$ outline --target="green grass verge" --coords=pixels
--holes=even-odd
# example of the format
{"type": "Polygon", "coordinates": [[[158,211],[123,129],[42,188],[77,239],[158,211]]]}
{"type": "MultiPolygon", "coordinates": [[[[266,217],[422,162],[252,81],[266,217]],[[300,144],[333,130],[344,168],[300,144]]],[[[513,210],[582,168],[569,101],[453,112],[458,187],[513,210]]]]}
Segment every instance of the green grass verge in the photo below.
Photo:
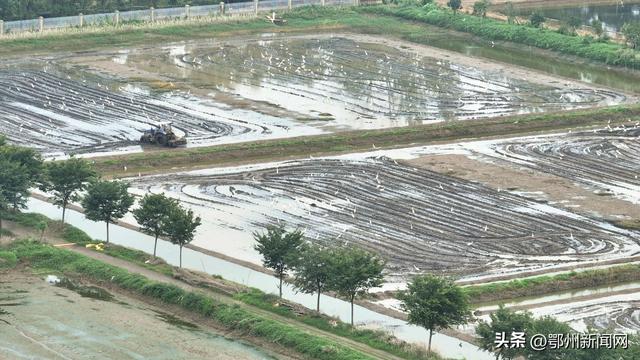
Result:
{"type": "Polygon", "coordinates": [[[144,277],[64,249],[60,249],[32,241],[19,241],[12,244],[7,249],[22,262],[27,262],[35,270],[47,270],[69,276],[79,275],[100,282],[107,282],[132,292],[159,300],[167,304],[177,305],[185,309],[213,319],[222,324],[230,330],[242,332],[288,348],[313,359],[340,360],[348,360],[371,359],[368,356],[333,341],[309,334],[292,326],[259,316],[246,309],[237,306],[221,303],[203,294],[186,291],[172,285],[152,281],[144,277]]]}
{"type": "MultiPolygon", "coordinates": [[[[13,221],[22,226],[37,230],[41,223],[46,223],[48,228],[65,241],[83,246],[90,244],[97,244],[103,242],[93,239],[83,231],[69,224],[62,224],[61,222],[52,220],[44,215],[37,213],[30,213],[14,212],[2,217],[5,219],[13,221]]],[[[140,266],[150,269],[169,276],[173,276],[173,267],[170,265],[161,261],[154,261],[153,256],[141,251],[113,244],[105,244],[103,253],[113,257],[128,261],[140,266]]]]}
{"type": "Polygon", "coordinates": [[[274,313],[283,316],[291,318],[327,332],[365,344],[373,348],[379,349],[404,359],[420,360],[431,359],[435,360],[441,358],[434,354],[429,354],[422,348],[399,340],[386,332],[366,329],[358,329],[340,321],[315,312],[307,312],[300,314],[295,311],[293,306],[282,306],[283,301],[278,296],[265,293],[257,289],[247,289],[249,290],[235,294],[234,298],[243,302],[274,313]]]}
{"type": "Polygon", "coordinates": [[[433,25],[469,33],[487,39],[513,42],[551,50],[613,65],[623,66],[636,69],[640,68],[640,53],[617,43],[596,40],[590,37],[575,36],[562,34],[556,31],[522,25],[510,24],[506,22],[453,12],[434,5],[429,5],[424,7],[410,6],[384,6],[364,7],[358,10],[368,13],[380,15],[393,15],[404,19],[418,21],[433,25]]]}
{"type": "Polygon", "coordinates": [[[469,286],[463,288],[465,292],[474,303],[478,303],[512,299],[522,297],[543,295],[561,291],[588,288],[622,283],[640,280],[640,265],[629,264],[602,269],[586,270],[577,272],[575,271],[554,275],[534,277],[490,284],[469,286]]]}

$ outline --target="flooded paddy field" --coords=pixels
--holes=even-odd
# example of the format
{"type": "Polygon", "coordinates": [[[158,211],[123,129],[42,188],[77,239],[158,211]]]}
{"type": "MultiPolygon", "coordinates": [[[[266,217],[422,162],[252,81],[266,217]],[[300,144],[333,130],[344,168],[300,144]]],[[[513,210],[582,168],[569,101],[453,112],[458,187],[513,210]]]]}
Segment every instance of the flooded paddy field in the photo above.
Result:
{"type": "Polygon", "coordinates": [[[447,60],[437,49],[423,47],[424,52],[416,53],[382,44],[377,38],[346,34],[334,36],[267,36],[200,44],[177,45],[159,49],[134,50],[114,56],[113,60],[143,73],[159,72],[175,81],[214,88],[221,97],[238,98],[282,110],[298,120],[324,122],[323,128],[377,128],[415,124],[441,120],[463,119],[573,108],[592,105],[617,103],[625,100],[623,95],[602,89],[595,89],[583,84],[543,84],[509,76],[499,71],[467,65],[468,61],[447,60]]]}
{"type": "Polygon", "coordinates": [[[493,142],[468,143],[463,145],[471,156],[480,160],[509,165],[515,168],[525,168],[567,179],[595,192],[601,197],[613,196],[637,204],[640,200],[640,165],[637,160],[640,154],[640,129],[635,125],[585,132],[581,132],[550,136],[530,137],[511,140],[500,140],[493,142]]]}
{"type": "Polygon", "coordinates": [[[112,81],[99,82],[95,76],[83,78],[74,73],[72,77],[56,70],[46,71],[30,70],[26,71],[0,70],[0,123],[4,133],[11,142],[25,146],[34,147],[46,154],[75,153],[124,150],[140,149],[137,142],[142,132],[159,122],[172,121],[177,134],[187,136],[191,145],[205,145],[229,139],[237,141],[276,134],[286,128],[282,121],[266,116],[253,122],[230,109],[226,112],[199,102],[195,99],[179,95],[173,96],[154,94],[129,84],[116,84],[112,81]]]}
{"type": "Polygon", "coordinates": [[[202,146],[215,144],[306,135],[354,129],[369,129],[413,125],[437,121],[457,120],[615,104],[631,101],[633,96],[580,82],[555,77],[478,59],[450,51],[363,35],[304,35],[292,36],[265,34],[252,37],[110,51],[57,55],[30,61],[8,60],[0,68],[0,124],[10,141],[34,147],[48,154],[142,151],[137,142],[142,131],[161,121],[173,121],[178,133],[187,135],[190,146],[202,146]]]}
{"type": "Polygon", "coordinates": [[[195,240],[196,245],[259,263],[259,257],[252,249],[251,231],[280,223],[300,227],[310,241],[343,245],[356,244],[388,257],[389,281],[403,281],[411,274],[426,271],[467,276],[515,272],[626,257],[638,253],[637,234],[509,193],[457,178],[405,165],[387,158],[371,158],[349,155],[336,158],[317,159],[225,169],[214,169],[132,179],[133,192],[141,195],[148,191],[165,192],[182,200],[204,218],[203,234],[195,240]]]}
{"type": "Polygon", "coordinates": [[[109,301],[105,301],[84,297],[71,290],[48,284],[41,278],[18,271],[2,273],[0,286],[0,358],[13,359],[39,358],[56,359],[126,358],[137,359],[151,358],[158,359],[243,359],[252,360],[275,359],[266,352],[245,343],[225,338],[208,327],[196,325],[173,316],[137,300],[120,295],[109,301]],[[154,336],[149,336],[151,330],[154,336]]]}

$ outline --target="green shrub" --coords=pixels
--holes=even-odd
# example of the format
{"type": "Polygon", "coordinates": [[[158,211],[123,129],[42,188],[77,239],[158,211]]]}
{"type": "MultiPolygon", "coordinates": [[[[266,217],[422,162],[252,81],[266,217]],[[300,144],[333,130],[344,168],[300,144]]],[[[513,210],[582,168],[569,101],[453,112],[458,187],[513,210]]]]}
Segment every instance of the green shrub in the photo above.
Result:
{"type": "Polygon", "coordinates": [[[16,255],[12,252],[4,251],[0,251],[0,269],[6,269],[15,267],[17,263],[17,259],[16,255]]]}
{"type": "Polygon", "coordinates": [[[394,7],[381,5],[383,6],[363,7],[357,11],[382,15],[390,15],[410,20],[423,22],[433,25],[452,29],[473,34],[489,40],[497,40],[513,42],[551,50],[613,65],[624,66],[632,68],[640,68],[640,57],[638,52],[629,49],[620,44],[596,41],[591,37],[584,37],[561,34],[555,31],[544,29],[518,25],[491,19],[485,19],[480,17],[460,14],[454,16],[451,12],[438,7],[430,7],[421,8],[413,6],[394,7]]]}

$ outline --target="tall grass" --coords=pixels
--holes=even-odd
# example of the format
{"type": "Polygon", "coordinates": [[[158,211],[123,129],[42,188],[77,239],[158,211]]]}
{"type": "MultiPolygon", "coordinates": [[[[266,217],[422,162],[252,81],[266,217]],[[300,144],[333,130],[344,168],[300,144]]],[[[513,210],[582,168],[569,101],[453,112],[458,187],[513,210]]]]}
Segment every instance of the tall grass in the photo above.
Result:
{"type": "Polygon", "coordinates": [[[474,16],[462,14],[455,14],[449,10],[434,6],[419,7],[415,6],[376,6],[372,7],[364,7],[358,10],[365,13],[381,15],[390,15],[402,18],[469,33],[490,40],[509,41],[577,56],[607,64],[627,67],[636,69],[640,68],[640,53],[616,43],[601,41],[597,41],[593,38],[562,34],[552,30],[520,25],[474,16]]]}

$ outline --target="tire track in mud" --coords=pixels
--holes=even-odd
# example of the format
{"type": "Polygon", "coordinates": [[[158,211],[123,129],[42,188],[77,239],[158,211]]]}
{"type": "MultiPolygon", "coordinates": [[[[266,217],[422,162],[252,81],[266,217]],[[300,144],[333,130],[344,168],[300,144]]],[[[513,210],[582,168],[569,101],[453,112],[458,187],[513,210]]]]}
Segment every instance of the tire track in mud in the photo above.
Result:
{"type": "Polygon", "coordinates": [[[613,128],[591,132],[583,132],[550,137],[520,139],[513,141],[501,141],[491,145],[488,149],[480,150],[479,153],[494,160],[511,162],[515,165],[526,167],[565,178],[602,191],[607,191],[634,202],[640,202],[640,161],[640,128],[637,126],[613,128]]]}
{"type": "MultiPolygon", "coordinates": [[[[216,78],[226,78],[271,93],[268,100],[288,108],[298,101],[305,110],[314,105],[318,111],[337,112],[332,116],[346,116],[356,119],[400,119],[418,121],[429,121],[447,119],[466,119],[517,114],[544,110],[549,111],[622,102],[627,98],[623,95],[603,89],[571,88],[558,88],[534,84],[526,81],[507,78],[498,72],[483,71],[438,60],[427,58],[342,38],[254,42],[240,46],[226,44],[215,49],[206,49],[175,56],[173,62],[212,75],[216,78]]],[[[251,97],[253,90],[240,90],[240,95],[251,97]]]]}
{"type": "Polygon", "coordinates": [[[571,303],[555,307],[551,310],[545,310],[543,307],[540,311],[546,315],[548,314],[558,318],[564,321],[568,321],[575,327],[580,328],[585,326],[602,331],[610,331],[630,333],[634,334],[640,331],[640,300],[623,300],[618,296],[611,299],[603,299],[582,303],[571,303]]]}
{"type": "Polygon", "coordinates": [[[265,226],[282,222],[303,228],[309,240],[324,243],[355,244],[382,254],[389,259],[390,278],[405,278],[412,273],[428,271],[460,275],[474,275],[523,271],[557,265],[629,256],[639,252],[636,234],[617,229],[586,218],[505,192],[496,191],[481,185],[425,170],[412,168],[383,158],[365,160],[321,159],[286,163],[263,169],[213,171],[154,176],[132,179],[136,191],[168,192],[195,207],[199,214],[224,226],[237,228],[248,234],[265,226]]]}
{"type": "Polygon", "coordinates": [[[112,149],[119,146],[136,144],[142,132],[158,122],[172,121],[177,130],[185,134],[191,140],[197,141],[246,133],[251,131],[264,132],[269,130],[256,126],[245,125],[239,122],[227,121],[185,105],[168,103],[166,99],[156,98],[147,95],[115,92],[100,84],[96,87],[41,71],[0,71],[0,120],[1,132],[7,136],[11,142],[30,147],[35,147],[44,152],[68,152],[73,153],[112,149]]]}

